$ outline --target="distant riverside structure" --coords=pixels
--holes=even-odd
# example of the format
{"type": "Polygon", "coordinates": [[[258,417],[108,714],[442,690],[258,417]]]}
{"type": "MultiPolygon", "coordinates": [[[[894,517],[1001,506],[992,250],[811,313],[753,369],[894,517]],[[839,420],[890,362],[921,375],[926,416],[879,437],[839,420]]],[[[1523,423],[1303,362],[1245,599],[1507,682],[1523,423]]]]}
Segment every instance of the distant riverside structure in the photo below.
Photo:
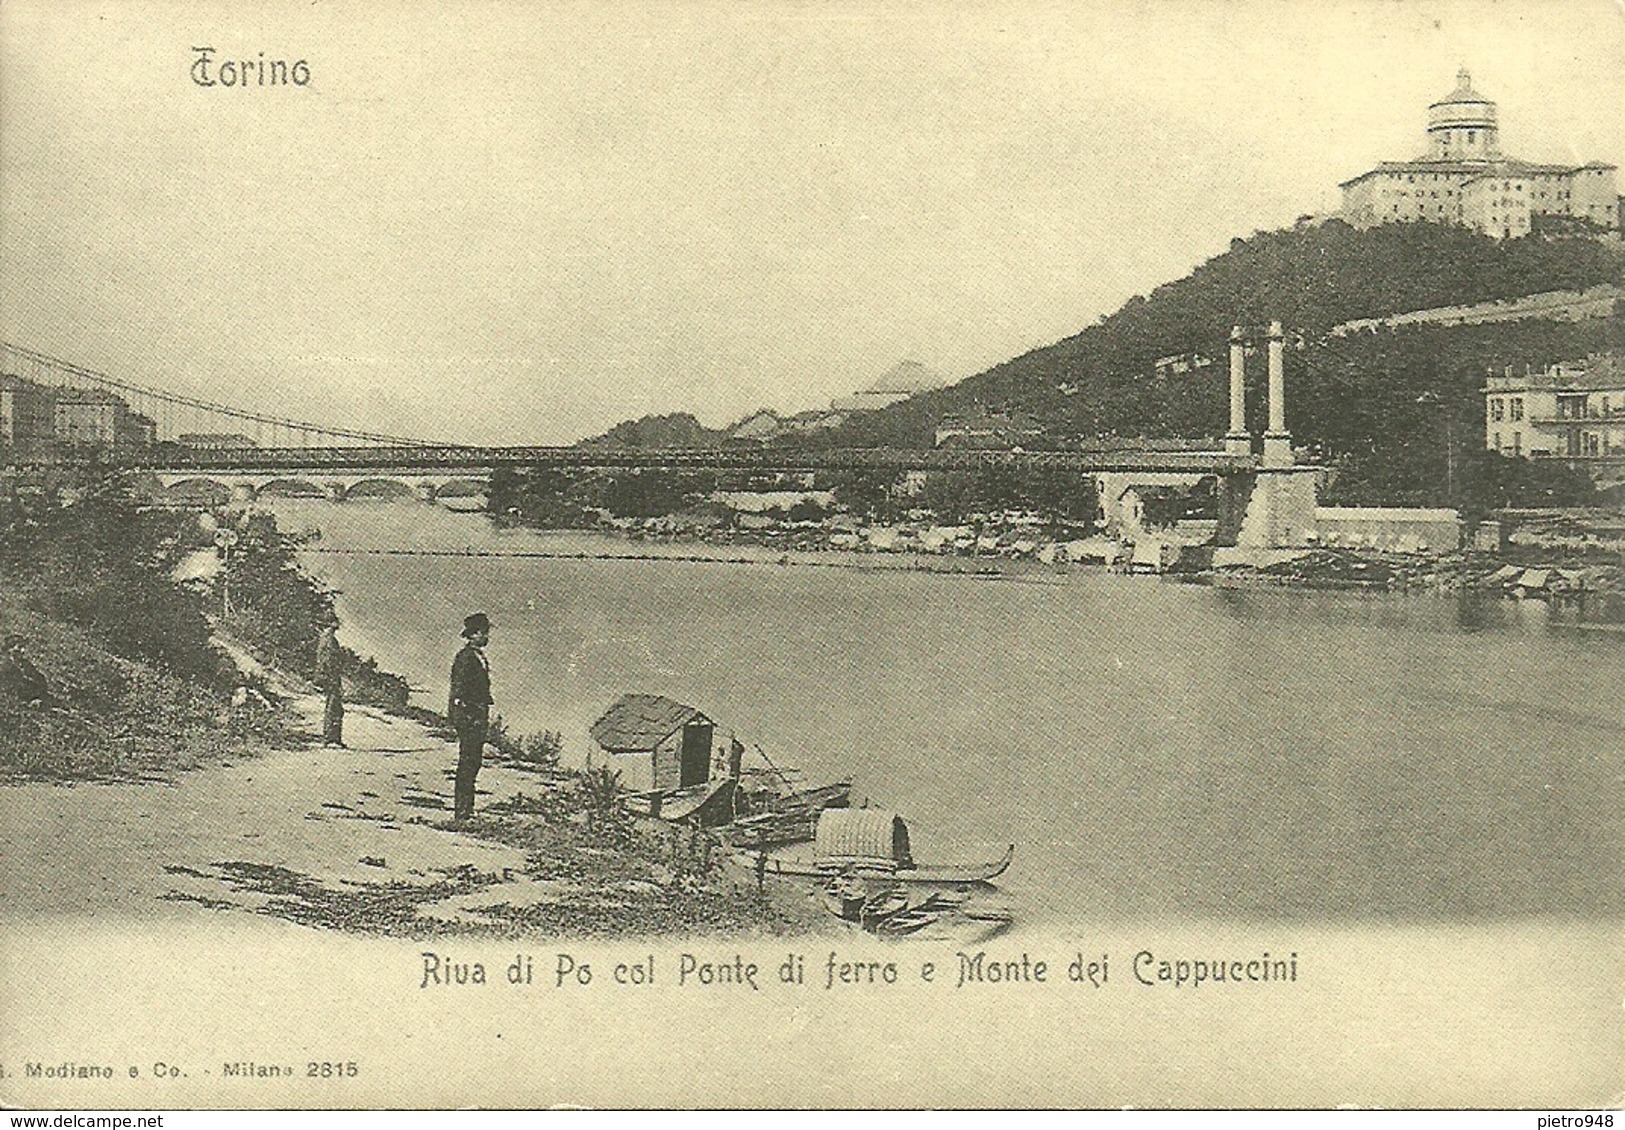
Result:
{"type": "Polygon", "coordinates": [[[1588,471],[1599,486],[1616,486],[1625,481],[1625,358],[1615,354],[1597,354],[1583,361],[1559,363],[1539,372],[1490,376],[1482,390],[1485,400],[1485,447],[1509,456],[1559,459],[1588,471]]]}
{"type": "Polygon", "coordinates": [[[1497,105],[1474,90],[1468,70],[1460,70],[1455,90],[1428,108],[1426,155],[1409,161],[1388,161],[1342,184],[1342,218],[1357,229],[1413,220],[1460,224],[1499,238],[1520,237],[1536,230],[1619,231],[1622,203],[1616,188],[1616,165],[1596,161],[1581,165],[1538,164],[1507,157],[1500,152],[1497,105]]]}
{"type": "Polygon", "coordinates": [[[939,448],[948,447],[989,450],[1015,450],[1043,436],[1043,427],[1032,413],[1015,412],[985,411],[945,416],[934,430],[934,445],[939,448]]]}
{"type": "Polygon", "coordinates": [[[240,433],[184,433],[176,437],[176,441],[180,446],[201,451],[247,450],[259,447],[256,439],[240,433]]]}

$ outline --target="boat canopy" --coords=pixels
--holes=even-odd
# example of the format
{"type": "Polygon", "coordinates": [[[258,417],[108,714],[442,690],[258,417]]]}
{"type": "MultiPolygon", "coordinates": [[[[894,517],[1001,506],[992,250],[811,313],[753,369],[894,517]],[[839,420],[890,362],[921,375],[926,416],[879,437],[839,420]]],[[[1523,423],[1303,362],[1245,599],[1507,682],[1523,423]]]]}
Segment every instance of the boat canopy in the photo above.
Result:
{"type": "Polygon", "coordinates": [[[908,830],[902,818],[891,811],[865,808],[824,809],[819,815],[815,837],[815,858],[820,866],[854,866],[891,869],[912,867],[908,830]]]}

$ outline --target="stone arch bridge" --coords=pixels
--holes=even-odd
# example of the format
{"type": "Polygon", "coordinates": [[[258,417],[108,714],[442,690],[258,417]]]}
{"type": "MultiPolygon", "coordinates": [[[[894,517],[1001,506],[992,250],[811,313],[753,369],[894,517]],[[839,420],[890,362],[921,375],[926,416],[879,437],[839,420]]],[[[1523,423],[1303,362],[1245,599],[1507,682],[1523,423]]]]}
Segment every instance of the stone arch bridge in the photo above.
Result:
{"type": "Polygon", "coordinates": [[[490,469],[427,474],[422,468],[373,468],[343,471],[320,468],[281,468],[261,471],[194,468],[144,469],[137,476],[145,482],[147,493],[160,501],[222,503],[275,498],[317,498],[335,501],[408,499],[457,504],[464,500],[478,500],[482,505],[489,488],[490,469]]]}

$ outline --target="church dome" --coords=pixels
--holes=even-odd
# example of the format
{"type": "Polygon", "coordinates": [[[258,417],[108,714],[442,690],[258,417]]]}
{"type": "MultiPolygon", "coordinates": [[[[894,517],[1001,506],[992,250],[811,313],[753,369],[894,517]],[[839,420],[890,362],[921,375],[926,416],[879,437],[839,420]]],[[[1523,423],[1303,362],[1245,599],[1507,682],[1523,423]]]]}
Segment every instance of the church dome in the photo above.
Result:
{"type": "Polygon", "coordinates": [[[1497,115],[1496,104],[1474,91],[1469,71],[1463,67],[1458,73],[1456,87],[1447,97],[1429,106],[1427,131],[1429,142],[1428,158],[1435,160],[1455,160],[1482,161],[1499,158],[1497,115]]]}
{"type": "Polygon", "coordinates": [[[1473,90],[1470,72],[1463,67],[1458,73],[1456,87],[1447,97],[1429,106],[1428,121],[1429,131],[1444,128],[1478,128],[1495,129],[1497,122],[1497,105],[1473,90]]]}

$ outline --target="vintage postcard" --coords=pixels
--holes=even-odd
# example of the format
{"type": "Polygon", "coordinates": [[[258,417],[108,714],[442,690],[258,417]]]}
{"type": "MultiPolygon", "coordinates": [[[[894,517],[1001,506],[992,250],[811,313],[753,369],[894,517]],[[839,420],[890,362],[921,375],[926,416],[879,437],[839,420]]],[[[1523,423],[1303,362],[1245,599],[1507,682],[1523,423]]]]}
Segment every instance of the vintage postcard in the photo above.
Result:
{"type": "Polygon", "coordinates": [[[1607,1108],[1625,1097],[1625,15],[1618,0],[1118,2],[122,2],[6,0],[0,22],[0,1106],[33,1110],[244,1108],[1607,1108]]]}

